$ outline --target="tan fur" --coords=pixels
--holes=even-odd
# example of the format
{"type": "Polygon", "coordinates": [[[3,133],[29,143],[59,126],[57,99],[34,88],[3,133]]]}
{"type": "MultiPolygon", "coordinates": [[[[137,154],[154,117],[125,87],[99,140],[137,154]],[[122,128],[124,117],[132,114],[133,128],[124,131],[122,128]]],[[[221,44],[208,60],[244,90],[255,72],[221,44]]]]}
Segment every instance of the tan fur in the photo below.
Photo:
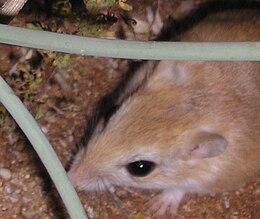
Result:
{"type": "MultiPolygon", "coordinates": [[[[161,61],[150,78],[142,88],[126,101],[112,118],[103,133],[91,141],[91,146],[85,153],[78,164],[73,166],[70,175],[74,185],[86,190],[99,189],[95,185],[101,178],[105,185],[123,185],[136,187],[161,189],[170,193],[165,192],[159,197],[162,213],[165,205],[177,209],[184,193],[201,193],[220,192],[237,188],[260,175],[260,62],[247,62],[161,61]],[[226,150],[218,156],[199,159],[193,159],[189,157],[193,151],[189,147],[205,139],[211,140],[212,136],[222,136],[228,144],[226,150]],[[127,172],[125,167],[128,163],[139,160],[153,160],[158,166],[148,175],[144,177],[134,177],[127,172]]],[[[208,20],[201,23],[182,36],[183,41],[249,41],[260,40],[260,20],[259,11],[234,12],[234,11],[211,16],[208,20]]]]}

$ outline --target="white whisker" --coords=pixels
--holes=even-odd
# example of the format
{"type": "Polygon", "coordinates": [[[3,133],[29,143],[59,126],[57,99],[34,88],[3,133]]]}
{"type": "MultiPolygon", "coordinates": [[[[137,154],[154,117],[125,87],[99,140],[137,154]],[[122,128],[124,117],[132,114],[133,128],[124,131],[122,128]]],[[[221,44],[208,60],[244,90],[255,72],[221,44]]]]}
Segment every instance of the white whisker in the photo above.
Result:
{"type": "Polygon", "coordinates": [[[113,188],[109,182],[107,181],[103,181],[104,184],[106,189],[105,188],[106,193],[110,198],[118,209],[121,215],[123,215],[124,214],[122,210],[122,202],[118,196],[110,189],[113,188]]]}

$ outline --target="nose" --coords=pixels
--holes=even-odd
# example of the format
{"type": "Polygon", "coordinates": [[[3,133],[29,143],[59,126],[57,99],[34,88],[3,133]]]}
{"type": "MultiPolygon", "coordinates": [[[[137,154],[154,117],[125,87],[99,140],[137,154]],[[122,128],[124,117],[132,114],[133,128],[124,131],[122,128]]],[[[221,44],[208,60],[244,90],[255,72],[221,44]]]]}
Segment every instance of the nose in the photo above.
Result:
{"type": "Polygon", "coordinates": [[[67,174],[69,179],[74,187],[76,188],[78,185],[77,174],[75,170],[76,169],[70,169],[67,174]]]}

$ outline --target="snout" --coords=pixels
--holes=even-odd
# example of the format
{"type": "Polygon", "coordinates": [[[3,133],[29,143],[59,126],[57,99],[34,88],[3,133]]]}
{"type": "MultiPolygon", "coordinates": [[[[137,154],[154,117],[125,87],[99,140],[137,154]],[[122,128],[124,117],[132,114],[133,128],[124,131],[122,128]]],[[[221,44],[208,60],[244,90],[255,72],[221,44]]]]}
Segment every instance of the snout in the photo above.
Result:
{"type": "Polygon", "coordinates": [[[98,178],[96,172],[89,171],[85,169],[83,169],[87,171],[81,171],[83,170],[79,167],[75,167],[75,168],[70,169],[67,174],[72,184],[77,190],[82,191],[87,191],[101,189],[98,187],[102,187],[103,182],[99,182],[98,184],[98,178]]]}
{"type": "Polygon", "coordinates": [[[77,188],[79,185],[78,186],[79,182],[78,177],[76,171],[74,169],[70,169],[67,174],[69,178],[69,179],[74,187],[77,188]]]}

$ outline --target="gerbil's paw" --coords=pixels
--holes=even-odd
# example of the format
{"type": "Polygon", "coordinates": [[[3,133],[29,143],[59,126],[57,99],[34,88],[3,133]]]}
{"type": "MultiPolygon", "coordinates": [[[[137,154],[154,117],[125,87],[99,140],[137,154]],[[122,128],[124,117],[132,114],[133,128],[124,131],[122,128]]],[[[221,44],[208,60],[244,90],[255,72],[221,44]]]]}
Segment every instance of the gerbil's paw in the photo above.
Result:
{"type": "Polygon", "coordinates": [[[150,207],[150,211],[154,217],[159,218],[167,213],[169,213],[172,217],[176,215],[178,210],[179,205],[181,202],[185,194],[184,191],[180,190],[172,189],[174,190],[166,190],[156,196],[149,201],[148,203],[150,207]]]}

